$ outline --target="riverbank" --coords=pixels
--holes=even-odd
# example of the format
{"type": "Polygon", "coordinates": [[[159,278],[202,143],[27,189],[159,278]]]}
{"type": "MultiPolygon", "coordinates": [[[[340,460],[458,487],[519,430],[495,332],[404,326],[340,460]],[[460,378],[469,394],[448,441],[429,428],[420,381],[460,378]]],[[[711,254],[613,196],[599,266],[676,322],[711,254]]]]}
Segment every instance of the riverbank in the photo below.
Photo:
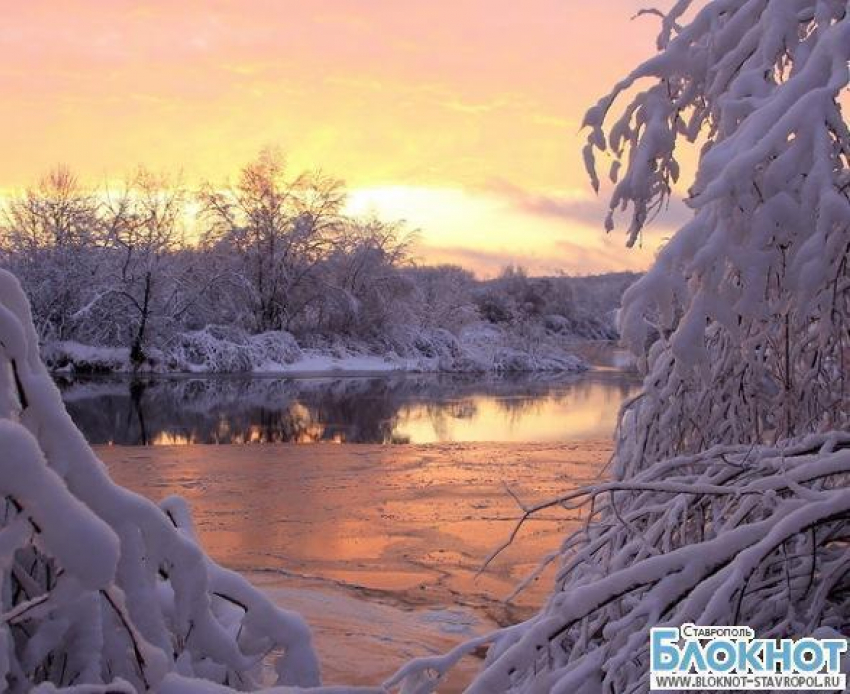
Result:
{"type": "Polygon", "coordinates": [[[209,326],[202,330],[176,333],[161,348],[147,348],[141,361],[133,361],[129,348],[81,344],[73,341],[47,342],[42,348],[42,357],[52,371],[71,374],[148,373],[171,374],[266,374],[283,375],[410,372],[419,373],[479,373],[580,372],[590,368],[587,363],[565,348],[566,334],[543,330],[527,335],[494,324],[479,322],[460,329],[457,334],[439,328],[398,330],[385,336],[368,340],[346,336],[312,336],[298,341],[291,333],[280,331],[251,334],[226,326],[209,326]]]}
{"type": "MultiPolygon", "coordinates": [[[[591,440],[573,443],[407,445],[403,446],[347,445],[172,446],[144,447],[101,446],[96,449],[117,482],[156,500],[178,493],[189,501],[203,545],[219,563],[249,575],[283,606],[301,612],[312,625],[326,683],[377,684],[409,658],[446,650],[466,638],[530,616],[550,592],[551,573],[547,573],[509,605],[502,600],[581,520],[580,513],[553,513],[528,524],[517,540],[479,577],[475,576],[485,558],[510,532],[520,513],[506,486],[528,502],[539,501],[594,480],[600,473],[612,450],[609,440],[591,440]]],[[[459,691],[480,663],[469,658],[444,691],[459,691]]]]}

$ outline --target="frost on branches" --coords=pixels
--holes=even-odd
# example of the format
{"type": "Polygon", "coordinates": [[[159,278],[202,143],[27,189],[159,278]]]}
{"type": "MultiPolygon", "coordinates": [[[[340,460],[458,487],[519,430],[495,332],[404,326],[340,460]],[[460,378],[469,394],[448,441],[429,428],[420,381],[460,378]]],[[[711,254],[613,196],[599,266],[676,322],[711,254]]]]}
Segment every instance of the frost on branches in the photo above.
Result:
{"type": "Polygon", "coordinates": [[[698,171],[688,199],[695,215],[661,251],[653,268],[626,293],[620,318],[622,335],[647,368],[643,392],[624,408],[614,460],[614,480],[523,511],[523,521],[545,508],[589,503],[588,523],[550,559],[561,561],[554,594],[537,617],[496,637],[485,668],[470,692],[556,692],[567,694],[646,692],[649,688],[649,628],[687,623],[752,626],[760,637],[850,636],[850,489],[850,442],[844,357],[850,357],[848,251],[850,247],[850,135],[839,105],[848,83],[850,20],[846,1],[713,0],[702,4],[679,0],[663,19],[657,55],[637,68],[586,114],[590,131],[584,158],[594,186],[599,186],[596,167],[602,155],[610,156],[613,194],[607,228],[612,230],[616,211],[632,213],[627,243],[637,243],[644,225],[665,205],[678,178],[677,144],[701,142],[698,171]],[[617,116],[611,113],[619,98],[628,100],[617,116]]]}
{"type": "Polygon", "coordinates": [[[308,686],[319,684],[318,666],[306,625],[299,617],[279,609],[241,577],[214,564],[199,548],[185,504],[174,497],[160,507],[113,483],[65,411],[59,393],[39,358],[38,343],[26,300],[15,278],[0,270],[0,546],[0,691],[25,692],[40,684],[45,692],[61,688],[84,687],[77,691],[184,691],[192,678],[243,689],[261,686],[269,662],[273,662],[278,684],[308,686]]]}
{"type": "Polygon", "coordinates": [[[616,182],[607,225],[611,229],[615,209],[632,211],[627,242],[635,243],[645,223],[666,203],[679,173],[675,147],[682,141],[703,142],[697,175],[687,200],[696,214],[661,251],[653,268],[624,297],[620,326],[625,340],[639,354],[654,334],[660,335],[647,354],[648,377],[643,395],[627,409],[618,456],[620,474],[674,454],[702,450],[715,443],[769,442],[846,425],[848,416],[845,360],[848,356],[848,244],[850,240],[850,204],[848,200],[850,136],[838,99],[847,86],[850,31],[847,2],[817,1],[715,0],[704,5],[686,26],[679,25],[694,3],[680,0],[662,22],[658,54],[635,70],[589,111],[584,122],[591,130],[584,157],[596,186],[596,163],[602,153],[612,156],[611,177],[616,182]],[[636,94],[615,119],[610,112],[617,99],[633,87],[636,94]]]}

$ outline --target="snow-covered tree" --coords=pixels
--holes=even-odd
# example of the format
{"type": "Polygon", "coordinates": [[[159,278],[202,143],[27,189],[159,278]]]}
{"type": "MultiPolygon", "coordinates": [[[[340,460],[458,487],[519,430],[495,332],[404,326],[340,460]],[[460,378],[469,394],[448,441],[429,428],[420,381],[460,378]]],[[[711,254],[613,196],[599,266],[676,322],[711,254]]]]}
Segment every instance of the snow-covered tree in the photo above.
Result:
{"type": "Polygon", "coordinates": [[[420,266],[408,272],[416,287],[417,303],[416,312],[423,327],[446,329],[456,333],[463,327],[479,318],[474,302],[473,291],[476,284],[475,279],[471,272],[455,265],[420,266]]]}
{"type": "Polygon", "coordinates": [[[9,267],[27,287],[39,335],[43,338],[64,340],[74,332],[76,312],[89,300],[92,291],[99,281],[101,255],[93,251],[99,244],[98,203],[96,197],[82,187],[76,176],[68,167],[60,165],[43,176],[36,185],[9,200],[2,213],[2,248],[5,266],[9,267]]]}
{"type": "Polygon", "coordinates": [[[312,303],[321,297],[321,288],[314,283],[316,268],[332,249],[340,229],[341,213],[345,195],[340,181],[317,173],[306,173],[293,177],[288,176],[282,155],[274,149],[265,149],[256,160],[243,167],[236,186],[221,190],[207,184],[201,194],[202,216],[209,223],[204,237],[208,246],[216,248],[235,261],[233,269],[234,287],[240,289],[252,314],[251,329],[260,331],[284,329],[312,303]]]}
{"type": "Polygon", "coordinates": [[[146,361],[152,336],[174,327],[189,300],[181,282],[181,275],[185,271],[179,251],[184,247],[184,221],[187,197],[182,187],[164,177],[141,168],[121,191],[107,193],[101,212],[102,243],[109,253],[108,269],[94,296],[78,313],[95,333],[87,335],[84,329],[78,330],[78,337],[94,344],[109,344],[114,340],[129,348],[131,362],[137,367],[146,361]]]}
{"type": "MultiPolygon", "coordinates": [[[[662,250],[653,269],[626,294],[621,319],[623,334],[647,367],[644,391],[624,412],[611,480],[536,506],[522,505],[522,521],[547,508],[589,504],[587,524],[549,558],[561,561],[552,598],[533,619],[406,665],[383,686],[410,694],[433,692],[457,659],[491,643],[484,669],[469,692],[646,693],[650,627],[683,624],[748,624],[767,638],[844,637],[850,630],[848,541],[850,444],[844,358],[848,350],[848,250],[850,246],[850,136],[839,103],[849,81],[850,27],[847,3],[839,0],[678,0],[663,18],[657,55],[634,70],[586,115],[591,134],[585,158],[593,181],[599,153],[612,154],[613,209],[631,210],[630,245],[673,193],[680,140],[701,144],[697,177],[687,197],[695,215],[662,250]],[[611,124],[611,110],[628,91],[628,101],[611,124]]],[[[212,564],[194,544],[182,505],[170,500],[160,509],[111,484],[61,407],[55,388],[38,360],[37,341],[23,296],[10,275],[0,273],[0,440],[5,453],[0,462],[5,509],[0,526],[0,673],[14,691],[39,683],[111,685],[113,690],[214,691],[255,686],[264,654],[283,646],[278,681],[309,686],[318,680],[314,655],[301,620],[275,609],[242,581],[212,564]]],[[[210,199],[222,228],[248,250],[261,237],[257,221],[278,223],[282,194],[260,169],[256,216],[240,213],[231,198],[210,199]]],[[[262,307],[276,322],[288,309],[272,302],[262,307]]],[[[244,257],[257,262],[259,245],[244,257]]]]}
{"type": "Polygon", "coordinates": [[[411,237],[400,223],[388,223],[376,218],[346,219],[339,226],[339,233],[331,251],[317,274],[318,283],[324,288],[323,301],[314,303],[310,316],[304,316],[301,329],[371,337],[384,333],[394,323],[400,323],[411,318],[407,309],[412,288],[401,272],[408,266],[411,237]]]}
{"type": "Polygon", "coordinates": [[[625,340],[638,355],[658,335],[645,357],[649,374],[643,394],[625,412],[618,458],[620,473],[675,454],[700,450],[714,443],[768,442],[848,424],[846,362],[850,347],[848,249],[850,242],[850,201],[848,197],[850,138],[840,99],[847,87],[850,32],[847,3],[828,0],[773,2],[757,0],[699,3],[681,0],[663,18],[657,53],[627,76],[585,116],[590,132],[585,157],[593,182],[600,153],[610,154],[614,187],[607,227],[613,228],[615,211],[631,209],[628,244],[635,243],[644,227],[675,192],[681,143],[701,143],[697,176],[686,197],[695,215],[660,252],[654,266],[624,297],[620,326],[625,340]],[[635,92],[616,118],[611,110],[629,89],[635,92]]]}
{"type": "Polygon", "coordinates": [[[205,684],[207,692],[215,684],[243,689],[264,685],[270,656],[280,685],[314,686],[320,679],[308,628],[298,616],[279,609],[241,577],[216,565],[199,549],[185,504],[173,497],[159,506],[114,484],[66,412],[57,389],[39,357],[38,343],[27,301],[15,278],[0,270],[0,485],[0,689],[14,693],[31,691],[37,686],[87,692],[186,691],[188,678],[205,684]]]}
{"type": "Polygon", "coordinates": [[[649,629],[658,626],[747,624],[762,638],[845,637],[850,631],[848,552],[850,449],[845,359],[848,354],[848,252],[850,248],[850,134],[840,106],[849,78],[850,22],[847,3],[830,0],[678,0],[662,18],[657,55],[636,68],[585,116],[590,132],[585,158],[594,185],[599,153],[611,153],[614,186],[608,228],[613,228],[615,211],[632,211],[627,243],[634,244],[651,218],[664,207],[679,176],[679,142],[701,143],[696,178],[687,196],[695,216],[662,248],[652,269],[626,292],[621,317],[622,333],[647,368],[643,392],[624,408],[612,480],[536,506],[522,505],[522,522],[545,509],[589,504],[587,524],[548,559],[560,562],[554,594],[540,613],[528,622],[461,646],[445,656],[412,662],[394,679],[419,692],[431,691],[458,658],[492,639],[485,667],[469,692],[633,693],[649,691],[649,629]],[[618,116],[611,115],[619,99],[628,97],[618,116]]]}

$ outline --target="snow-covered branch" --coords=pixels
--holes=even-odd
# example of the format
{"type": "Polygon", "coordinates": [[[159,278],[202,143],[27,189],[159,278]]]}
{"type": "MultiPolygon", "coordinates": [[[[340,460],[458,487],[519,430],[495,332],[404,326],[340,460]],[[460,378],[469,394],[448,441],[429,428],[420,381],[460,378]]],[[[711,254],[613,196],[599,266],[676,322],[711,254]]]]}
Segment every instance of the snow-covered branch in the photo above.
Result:
{"type": "MultiPolygon", "coordinates": [[[[839,639],[848,622],[847,591],[850,587],[847,552],[850,493],[845,487],[850,471],[850,434],[837,433],[810,437],[780,446],[717,446],[705,452],[655,463],[625,482],[604,483],[525,509],[522,520],[550,507],[569,506],[582,499],[589,506],[588,524],[565,539],[554,593],[538,616],[494,636],[484,669],[468,691],[483,694],[538,691],[595,693],[599,692],[649,692],[649,629],[688,622],[709,625],[747,624],[765,638],[798,638],[820,632],[839,639]]],[[[441,661],[413,663],[391,682],[429,670],[443,672],[441,661]]],[[[469,651],[461,646],[451,656],[469,651]]]]}
{"type": "Polygon", "coordinates": [[[318,663],[311,645],[309,629],[297,615],[281,610],[239,576],[214,564],[199,547],[184,502],[169,498],[160,507],[114,484],[66,413],[57,390],[41,361],[26,299],[13,276],[0,271],[0,445],[5,453],[0,460],[0,565],[3,589],[0,593],[0,678],[12,692],[24,692],[44,681],[62,688],[83,685],[129,687],[139,690],[157,689],[169,673],[243,689],[263,685],[265,657],[274,654],[277,682],[282,685],[315,686],[319,681],[318,663]]]}
{"type": "Polygon", "coordinates": [[[772,441],[847,424],[845,358],[848,351],[850,208],[848,194],[850,138],[839,98],[847,89],[850,52],[850,24],[845,3],[809,0],[788,3],[751,0],[704,2],[687,25],[677,25],[692,2],[679,2],[663,24],[659,53],[638,67],[586,114],[590,130],[585,158],[595,179],[595,162],[603,152],[613,157],[610,229],[615,210],[632,207],[628,241],[633,243],[653,213],[672,195],[679,172],[680,142],[702,142],[697,175],[687,199],[695,215],[660,252],[652,269],[625,294],[620,319],[622,335],[648,368],[645,395],[624,415],[618,473],[682,452],[699,450],[712,443],[772,441]],[[614,117],[612,110],[630,89],[645,86],[614,117]]]}

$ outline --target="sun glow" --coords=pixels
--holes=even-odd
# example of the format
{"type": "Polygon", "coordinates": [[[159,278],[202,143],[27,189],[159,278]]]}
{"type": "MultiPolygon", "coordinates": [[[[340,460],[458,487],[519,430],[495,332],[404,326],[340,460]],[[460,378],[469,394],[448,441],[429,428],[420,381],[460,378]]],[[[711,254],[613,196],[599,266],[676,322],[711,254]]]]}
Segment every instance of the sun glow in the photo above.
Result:
{"type": "Polygon", "coordinates": [[[649,21],[629,22],[636,0],[615,0],[597,8],[571,0],[541,0],[495,9],[483,0],[454,3],[381,2],[379,10],[343,0],[325,3],[267,2],[168,3],[158,0],[128,10],[126,4],[71,0],[68,12],[59,13],[48,3],[14,3],[0,32],[0,82],[5,100],[0,117],[0,190],[19,190],[62,161],[93,184],[120,179],[141,164],[155,171],[181,172],[188,186],[229,180],[267,144],[280,146],[294,171],[317,168],[347,180],[352,208],[406,220],[421,231],[419,254],[425,262],[457,262],[488,276],[512,261],[538,271],[591,271],[646,267],[652,254],[623,254],[621,240],[601,240],[602,200],[593,216],[567,205],[560,210],[519,206],[515,193],[533,197],[569,190],[590,193],[580,156],[582,112],[627,63],[645,55],[656,25],[649,21]],[[595,49],[598,37],[588,26],[605,27],[606,37],[620,45],[616,61],[595,49]],[[598,57],[589,71],[575,61],[591,49],[598,57]]]}
{"type": "Polygon", "coordinates": [[[648,265],[658,247],[659,237],[652,234],[645,246],[628,254],[622,253],[620,236],[602,234],[597,227],[605,211],[599,201],[577,190],[556,192],[550,196],[525,196],[522,191],[496,186],[486,189],[471,190],[458,187],[439,187],[395,185],[359,188],[351,192],[347,209],[351,214],[368,216],[374,214],[386,219],[404,221],[408,229],[416,232],[415,254],[422,262],[459,264],[472,270],[482,277],[495,277],[506,265],[517,264],[536,274],[586,274],[595,270],[642,269],[648,265]]]}

